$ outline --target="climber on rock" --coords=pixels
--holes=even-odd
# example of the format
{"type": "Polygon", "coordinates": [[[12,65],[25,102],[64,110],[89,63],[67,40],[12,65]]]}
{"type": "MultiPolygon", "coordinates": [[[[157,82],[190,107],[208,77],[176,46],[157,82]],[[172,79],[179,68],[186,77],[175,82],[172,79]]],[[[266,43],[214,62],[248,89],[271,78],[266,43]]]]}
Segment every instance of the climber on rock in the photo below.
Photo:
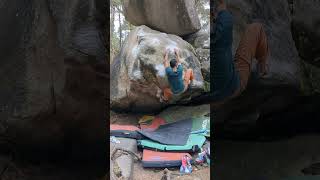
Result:
{"type": "Polygon", "coordinates": [[[164,64],[166,75],[167,76],[170,87],[165,88],[161,91],[163,91],[160,96],[160,102],[167,102],[174,96],[178,96],[184,93],[188,88],[194,77],[193,74],[193,70],[188,68],[185,72],[181,63],[181,58],[178,49],[174,49],[175,54],[176,58],[170,60],[170,63],[168,60],[168,50],[165,51],[164,60],[164,64]]]}
{"type": "Polygon", "coordinates": [[[211,64],[213,69],[210,79],[211,79],[212,90],[210,96],[210,100],[213,106],[218,106],[225,103],[226,101],[238,96],[245,90],[252,68],[253,59],[257,59],[257,67],[260,77],[264,77],[267,73],[267,61],[269,53],[267,37],[262,24],[258,23],[249,24],[241,38],[240,42],[236,51],[234,59],[232,56],[233,30],[233,18],[231,14],[228,10],[224,0],[217,0],[217,9],[214,15],[215,25],[213,33],[213,39],[211,43],[212,52],[211,57],[213,57],[211,64]]]}

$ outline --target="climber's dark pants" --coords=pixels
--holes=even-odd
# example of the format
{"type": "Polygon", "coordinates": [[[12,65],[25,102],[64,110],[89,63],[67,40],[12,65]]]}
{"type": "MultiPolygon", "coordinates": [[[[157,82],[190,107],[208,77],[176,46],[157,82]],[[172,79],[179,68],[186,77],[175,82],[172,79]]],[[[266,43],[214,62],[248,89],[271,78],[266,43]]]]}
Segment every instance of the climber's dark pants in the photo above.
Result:
{"type": "Polygon", "coordinates": [[[260,65],[266,66],[269,51],[266,33],[263,28],[262,24],[258,23],[254,23],[247,26],[246,30],[241,39],[236,52],[234,60],[235,66],[239,73],[240,79],[240,87],[236,90],[234,94],[229,97],[225,98],[222,102],[213,103],[212,106],[218,106],[231,99],[239,95],[246,89],[248,81],[252,68],[252,64],[254,57],[260,65]]]}

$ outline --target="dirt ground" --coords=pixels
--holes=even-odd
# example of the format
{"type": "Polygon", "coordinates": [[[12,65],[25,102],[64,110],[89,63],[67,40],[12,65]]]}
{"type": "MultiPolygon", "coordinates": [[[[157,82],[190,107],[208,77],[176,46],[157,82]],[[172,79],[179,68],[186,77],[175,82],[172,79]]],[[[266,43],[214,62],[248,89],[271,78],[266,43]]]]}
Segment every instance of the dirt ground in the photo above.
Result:
{"type": "MultiPolygon", "coordinates": [[[[193,166],[193,171],[191,174],[187,175],[179,176],[179,167],[175,168],[169,168],[170,172],[171,170],[173,174],[171,177],[172,179],[183,180],[209,180],[210,178],[210,167],[198,166],[197,167],[193,166]]],[[[133,180],[161,180],[163,173],[164,168],[162,169],[156,168],[158,169],[152,168],[143,168],[140,162],[136,162],[135,164],[134,162],[133,180]]],[[[133,125],[138,125],[139,118],[141,118],[143,114],[121,114],[111,112],[110,123],[112,124],[133,125]]]]}
{"type": "MultiPolygon", "coordinates": [[[[193,166],[193,171],[191,174],[180,176],[176,174],[179,174],[179,168],[171,168],[168,170],[172,171],[172,175],[171,178],[177,180],[209,180],[210,178],[210,168],[208,167],[204,167],[198,166],[197,170],[194,169],[197,167],[193,166]]],[[[163,175],[163,169],[156,169],[152,168],[148,169],[143,168],[141,164],[139,163],[135,163],[134,166],[134,170],[133,179],[136,180],[144,180],[148,179],[153,180],[161,180],[161,179],[163,175]]]]}

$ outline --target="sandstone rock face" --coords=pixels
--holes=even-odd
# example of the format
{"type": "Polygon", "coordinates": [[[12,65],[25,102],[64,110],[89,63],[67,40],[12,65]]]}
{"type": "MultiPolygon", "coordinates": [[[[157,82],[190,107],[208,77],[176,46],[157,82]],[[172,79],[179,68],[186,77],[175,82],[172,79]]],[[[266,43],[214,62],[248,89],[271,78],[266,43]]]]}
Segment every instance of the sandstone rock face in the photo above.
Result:
{"type": "Polygon", "coordinates": [[[251,1],[247,0],[245,1],[235,0],[229,2],[228,9],[232,12],[234,20],[234,35],[233,54],[235,52],[243,32],[248,23],[256,22],[260,22],[264,24],[268,38],[270,53],[269,65],[270,73],[265,79],[257,78],[256,74],[255,63],[253,66],[253,71],[246,91],[239,97],[226,104],[220,109],[217,112],[214,123],[223,123],[222,127],[228,127],[229,132],[237,132],[238,137],[241,133],[244,137],[247,131],[254,129],[257,122],[262,120],[269,116],[274,117],[273,114],[290,107],[294,103],[298,102],[298,98],[301,94],[300,90],[301,70],[300,59],[291,32],[291,15],[289,5],[286,0],[272,1],[261,1],[263,0],[251,1]],[[236,127],[242,127],[241,131],[236,127]]]}
{"type": "Polygon", "coordinates": [[[294,0],[289,4],[291,4],[292,20],[292,31],[294,39],[296,43],[296,46],[299,52],[300,57],[305,61],[318,67],[320,67],[320,16],[319,12],[320,6],[320,1],[312,1],[294,0]]]}
{"type": "Polygon", "coordinates": [[[157,30],[171,34],[181,35],[185,35],[196,32],[200,29],[200,22],[195,6],[195,0],[178,0],[174,1],[170,0],[152,1],[148,0],[124,0],[124,14],[127,20],[131,23],[137,26],[141,25],[145,25],[153,29],[157,30]]]}
{"type": "Polygon", "coordinates": [[[184,95],[195,97],[203,91],[203,76],[202,76],[200,63],[195,54],[195,52],[192,46],[181,38],[175,35],[167,34],[156,31],[144,26],[139,26],[130,32],[125,42],[118,58],[116,58],[111,66],[111,104],[113,108],[117,109],[137,111],[148,111],[154,112],[159,110],[165,106],[165,104],[159,102],[159,98],[156,97],[157,89],[162,89],[169,86],[167,80],[163,63],[165,49],[172,50],[169,54],[169,60],[174,57],[173,49],[175,48],[179,49],[182,58],[182,62],[184,69],[191,68],[193,69],[195,78],[192,84],[191,90],[175,100],[179,101],[185,101],[184,95]]]}
{"type": "Polygon", "coordinates": [[[210,49],[210,25],[204,25],[200,30],[195,33],[189,35],[185,37],[185,40],[192,44],[194,48],[210,49]]]}
{"type": "Polygon", "coordinates": [[[106,11],[105,1],[96,0],[72,0],[67,2],[62,0],[32,1],[5,0],[0,3],[0,23],[3,28],[0,32],[1,39],[0,46],[3,50],[0,54],[1,59],[0,80],[1,84],[0,93],[0,125],[5,127],[5,132],[19,146],[25,148],[36,148],[50,150],[61,149],[65,145],[76,148],[76,144],[97,142],[97,140],[103,137],[105,131],[103,121],[105,110],[106,68],[104,38],[104,26],[105,18],[100,15],[106,11]]]}
{"type": "Polygon", "coordinates": [[[209,83],[210,83],[210,49],[206,49],[198,48],[196,50],[196,54],[201,64],[201,70],[205,81],[209,83]]]}
{"type": "MultiPolygon", "coordinates": [[[[270,67],[271,73],[267,79],[254,79],[253,75],[247,89],[241,96],[229,102],[213,115],[216,140],[218,149],[216,154],[220,154],[221,163],[217,168],[216,179],[233,179],[232,175],[227,171],[223,171],[228,165],[226,159],[230,158],[233,167],[236,161],[234,157],[229,156],[235,153],[244,152],[251,155],[245,158],[247,163],[246,170],[251,169],[246,172],[241,170],[233,175],[245,179],[252,179],[259,178],[263,175],[267,179],[276,179],[284,174],[287,176],[295,176],[300,173],[303,168],[300,166],[303,162],[292,163],[295,165],[285,165],[281,167],[290,167],[289,170],[280,168],[281,174],[266,166],[266,168],[261,166],[257,168],[256,164],[268,164],[267,160],[260,159],[255,157],[255,153],[249,153],[251,144],[255,146],[259,141],[269,141],[261,143],[271,145],[272,141],[281,146],[270,147],[278,152],[282,149],[281,145],[288,146],[287,139],[295,137],[301,134],[311,134],[319,131],[316,119],[319,119],[319,114],[317,110],[319,97],[304,97],[299,89],[301,77],[300,71],[302,67],[300,57],[306,61],[316,65],[315,61],[317,54],[318,42],[316,32],[316,23],[315,18],[318,16],[319,6],[316,5],[318,1],[289,0],[269,1],[257,0],[253,1],[249,0],[240,1],[236,0],[231,0],[228,8],[232,11],[235,23],[234,30],[234,45],[233,50],[235,51],[246,24],[255,21],[259,21],[265,24],[270,45],[271,51],[271,62],[270,67]],[[230,153],[224,150],[238,146],[244,141],[248,142],[248,140],[254,140],[254,143],[244,143],[243,148],[231,150],[230,153]],[[262,172],[266,169],[270,172],[267,176],[262,172]],[[221,139],[228,139],[225,143],[221,139]],[[231,143],[231,138],[235,144],[231,143]]],[[[279,153],[276,158],[271,158],[273,167],[275,163],[275,159],[286,156],[286,151],[284,156],[279,153]]],[[[259,152],[265,152],[267,147],[257,148],[253,148],[259,152]]],[[[295,159],[294,156],[289,155],[288,161],[295,159]]],[[[313,142],[309,137],[300,142],[308,141],[313,142]]],[[[305,150],[305,143],[300,147],[305,150]]],[[[311,157],[312,152],[306,156],[311,157]]],[[[310,80],[312,77],[304,77],[310,80]]]]}
{"type": "Polygon", "coordinates": [[[203,76],[204,76],[204,80],[209,83],[210,81],[210,26],[204,26],[197,32],[185,37],[185,40],[191,44],[196,50],[196,55],[198,58],[201,64],[201,68],[203,76]]]}
{"type": "MultiPolygon", "coordinates": [[[[313,73],[319,72],[317,64],[312,62],[313,58],[302,59],[315,65],[305,69],[312,70],[309,77],[299,73],[305,68],[304,63],[298,55],[298,49],[300,55],[304,53],[303,49],[308,51],[309,56],[318,54],[307,47],[318,47],[316,42],[309,40],[303,41],[303,38],[316,39],[318,35],[306,33],[314,27],[317,15],[303,23],[303,16],[297,9],[302,10],[301,12],[313,11],[312,2],[292,1],[279,1],[275,2],[259,1],[231,1],[229,7],[234,16],[235,27],[234,32],[236,42],[240,39],[241,33],[244,29],[246,23],[250,22],[259,21],[265,23],[271,50],[271,73],[269,77],[265,79],[254,79],[254,73],[245,92],[239,97],[227,103],[214,113],[214,121],[216,129],[216,138],[268,140],[272,140],[286,137],[290,137],[300,134],[314,132],[318,131],[316,119],[320,116],[316,109],[318,106],[319,96],[315,94],[311,96],[305,96],[302,92],[306,87],[306,83],[311,83],[310,87],[312,92],[318,92],[319,76],[313,73]],[[301,120],[304,116],[313,117],[303,122],[301,120]],[[300,39],[302,44],[297,43],[296,38],[300,39]],[[302,49],[296,48],[297,44],[301,45],[302,49]],[[297,34],[305,36],[294,36],[297,34]],[[299,26],[300,29],[294,26],[299,26]]],[[[236,43],[233,50],[238,46],[236,43]]],[[[313,6],[318,7],[315,3],[313,6]]]]}
{"type": "MultiPolygon", "coordinates": [[[[270,51],[270,72],[268,77],[263,80],[258,81],[263,82],[275,84],[288,84],[299,88],[300,76],[300,65],[299,63],[300,59],[291,34],[291,17],[289,5],[286,0],[282,0],[274,2],[261,0],[253,1],[246,0],[246,1],[235,0],[229,2],[228,7],[232,13],[234,18],[234,37],[233,52],[235,52],[243,32],[248,23],[256,22],[260,22],[264,24],[268,39],[270,51]]],[[[251,80],[255,79],[254,72],[251,80]]],[[[254,64],[253,68],[255,68],[254,64]]]]}

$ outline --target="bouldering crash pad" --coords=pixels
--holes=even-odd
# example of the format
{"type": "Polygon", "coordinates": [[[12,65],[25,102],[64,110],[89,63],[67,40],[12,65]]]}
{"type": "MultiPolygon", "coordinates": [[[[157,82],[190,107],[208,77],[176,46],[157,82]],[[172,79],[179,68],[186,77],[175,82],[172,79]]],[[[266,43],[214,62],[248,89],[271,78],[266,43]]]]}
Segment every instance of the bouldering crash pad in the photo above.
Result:
{"type": "Polygon", "coordinates": [[[143,151],[142,166],[145,167],[174,167],[181,166],[181,161],[182,157],[186,155],[190,157],[192,156],[188,153],[170,152],[163,152],[155,151],[144,149],[143,151]]]}
{"type": "MultiPolygon", "coordinates": [[[[138,141],[138,145],[143,148],[160,150],[161,151],[196,151],[201,148],[204,143],[206,139],[205,136],[210,136],[210,116],[207,116],[208,113],[205,112],[198,115],[194,115],[190,117],[187,121],[178,119],[186,116],[175,116],[177,117],[169,116],[164,116],[160,117],[158,116],[152,121],[151,125],[147,125],[141,126],[140,134],[143,130],[145,137],[151,138],[149,139],[143,139],[138,141]],[[175,135],[175,131],[166,131],[160,130],[163,132],[158,131],[157,134],[152,134],[152,131],[156,131],[162,127],[166,127],[166,125],[173,126],[175,125],[188,124],[190,128],[190,121],[191,123],[191,131],[181,133],[181,135],[188,139],[183,143],[178,143],[180,145],[167,143],[167,141],[171,141],[177,139],[175,135]],[[158,141],[163,139],[166,141],[158,141]],[[151,134],[151,136],[147,136],[151,134]]],[[[176,130],[176,127],[171,128],[176,130]]]]}
{"type": "Polygon", "coordinates": [[[157,117],[156,117],[148,124],[140,124],[140,128],[143,130],[153,130],[157,129],[160,125],[166,124],[166,122],[163,118],[157,117]]]}
{"type": "MultiPolygon", "coordinates": [[[[210,137],[210,116],[200,116],[196,117],[192,117],[192,133],[202,133],[204,136],[209,137],[210,137]]],[[[148,124],[141,124],[140,126],[141,130],[148,130],[152,131],[157,129],[161,125],[165,125],[163,124],[170,123],[179,121],[182,119],[177,119],[173,120],[172,118],[169,118],[169,121],[166,119],[160,117],[156,117],[148,124]]]]}
{"type": "Polygon", "coordinates": [[[146,115],[144,115],[144,116],[140,118],[138,124],[139,122],[139,124],[148,122],[153,120],[154,118],[154,116],[146,115]]]}
{"type": "Polygon", "coordinates": [[[142,130],[137,131],[149,139],[162,144],[173,145],[185,145],[187,142],[190,132],[191,134],[192,124],[193,124],[192,119],[184,119],[186,120],[181,120],[176,122],[164,124],[165,125],[160,125],[155,131],[142,130]]]}
{"type": "Polygon", "coordinates": [[[142,135],[137,132],[139,129],[138,127],[130,125],[116,125],[112,124],[111,126],[110,124],[110,134],[111,136],[127,138],[138,139],[142,139],[142,135]]]}
{"type": "Polygon", "coordinates": [[[149,140],[138,140],[138,146],[145,149],[153,149],[163,151],[177,151],[192,152],[196,152],[201,148],[204,143],[206,139],[205,136],[204,136],[200,134],[190,134],[189,136],[186,144],[181,146],[177,145],[166,145],[162,144],[149,140]]]}

